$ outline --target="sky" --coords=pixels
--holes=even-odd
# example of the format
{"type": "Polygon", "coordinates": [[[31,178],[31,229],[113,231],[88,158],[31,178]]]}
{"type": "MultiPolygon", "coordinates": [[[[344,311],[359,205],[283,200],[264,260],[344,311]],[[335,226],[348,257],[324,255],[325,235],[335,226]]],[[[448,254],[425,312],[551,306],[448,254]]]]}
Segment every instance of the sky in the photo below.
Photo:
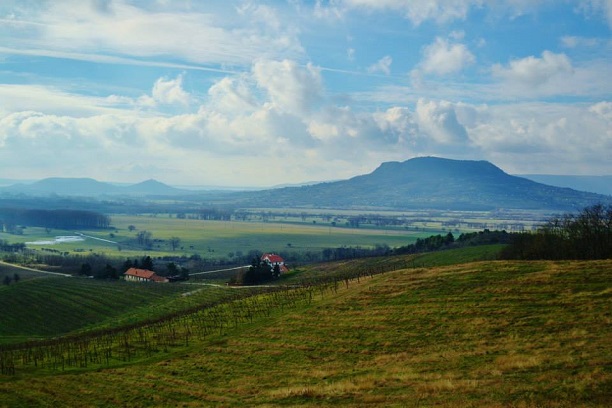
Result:
{"type": "Polygon", "coordinates": [[[384,162],[431,156],[465,160],[488,160],[510,174],[612,175],[612,0],[288,0],[284,1],[92,0],[1,0],[0,5],[0,178],[33,180],[49,177],[90,177],[101,181],[135,183],[152,178],[171,185],[258,187],[342,179],[371,172],[384,162]]]}

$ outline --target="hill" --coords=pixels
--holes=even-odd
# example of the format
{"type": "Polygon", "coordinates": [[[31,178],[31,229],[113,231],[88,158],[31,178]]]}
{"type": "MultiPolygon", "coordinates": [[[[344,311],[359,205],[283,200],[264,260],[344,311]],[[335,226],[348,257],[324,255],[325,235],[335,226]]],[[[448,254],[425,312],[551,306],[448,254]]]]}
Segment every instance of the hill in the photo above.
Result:
{"type": "MultiPolygon", "coordinates": [[[[115,350],[113,364],[101,369],[93,358],[77,369],[53,372],[43,369],[10,377],[0,377],[0,391],[4,406],[307,406],[326,407],[349,406],[489,406],[578,406],[605,407],[612,398],[610,360],[610,261],[579,262],[514,262],[492,261],[431,268],[409,268],[314,291],[301,302],[287,302],[256,317],[243,318],[220,329],[206,325],[225,313],[239,317],[248,307],[269,304],[264,299],[204,312],[196,320],[180,319],[174,327],[175,343],[138,359],[115,350]],[[186,343],[183,336],[188,328],[193,335],[186,343]]],[[[144,341],[153,341],[156,337],[141,332],[144,341]]],[[[273,296],[291,299],[291,292],[273,296]]],[[[155,336],[164,336],[160,326],[155,336]]]]}
{"type": "Polygon", "coordinates": [[[450,210],[488,210],[497,208],[516,209],[576,210],[598,202],[612,202],[612,197],[545,185],[523,178],[510,175],[486,161],[455,160],[431,157],[420,157],[401,162],[384,163],[371,173],[346,180],[300,187],[264,191],[245,195],[243,202],[250,205],[268,207],[272,206],[283,207],[301,206],[306,207],[362,208],[412,209],[423,208],[450,210]]]}
{"type": "Polygon", "coordinates": [[[0,189],[4,201],[21,195],[34,196],[60,197],[79,196],[88,199],[92,197],[141,197],[150,198],[171,197],[184,202],[206,202],[221,205],[236,205],[246,207],[298,207],[348,209],[381,209],[404,210],[416,209],[467,210],[515,209],[534,210],[575,211],[596,203],[612,203],[612,196],[586,192],[539,183],[526,178],[510,175],[487,161],[455,160],[432,157],[420,157],[401,162],[388,162],[382,164],[370,174],[361,175],[345,180],[255,191],[200,191],[175,188],[154,180],[149,180],[133,185],[117,185],[86,178],[50,178],[29,184],[18,184],[0,189]]]}
{"type": "Polygon", "coordinates": [[[119,196],[173,196],[193,193],[193,191],[180,189],[172,187],[155,180],[149,180],[132,185],[118,185],[102,182],[89,178],[63,178],[55,177],[41,180],[28,184],[15,184],[4,188],[0,188],[0,192],[12,194],[40,195],[45,196],[53,195],[62,196],[82,196],[91,197],[112,195],[119,196]]]}

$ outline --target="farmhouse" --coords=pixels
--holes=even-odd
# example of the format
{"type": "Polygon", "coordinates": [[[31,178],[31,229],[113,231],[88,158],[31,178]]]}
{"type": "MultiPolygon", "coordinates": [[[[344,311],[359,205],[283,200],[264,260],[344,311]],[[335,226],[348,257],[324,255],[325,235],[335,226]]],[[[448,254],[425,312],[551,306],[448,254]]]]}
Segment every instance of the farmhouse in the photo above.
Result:
{"type": "Polygon", "coordinates": [[[154,272],[146,269],[130,268],[124,274],[124,278],[126,281],[143,282],[156,282],[165,283],[170,281],[166,278],[158,275],[154,272]]]}
{"type": "Polygon", "coordinates": [[[266,253],[262,255],[261,259],[262,261],[267,263],[273,267],[277,265],[278,265],[281,273],[285,273],[289,271],[285,264],[284,259],[280,256],[276,254],[270,253],[266,253]]]}

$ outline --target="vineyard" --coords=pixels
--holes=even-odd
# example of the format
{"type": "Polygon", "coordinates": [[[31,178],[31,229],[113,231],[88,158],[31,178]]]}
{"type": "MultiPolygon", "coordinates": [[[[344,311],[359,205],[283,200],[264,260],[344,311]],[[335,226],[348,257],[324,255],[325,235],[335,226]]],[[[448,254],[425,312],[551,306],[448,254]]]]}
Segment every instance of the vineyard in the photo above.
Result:
{"type": "MultiPolygon", "coordinates": [[[[200,299],[198,305],[169,313],[157,318],[141,320],[135,323],[106,329],[100,329],[46,340],[0,345],[0,375],[14,375],[21,371],[43,370],[62,371],[78,368],[105,367],[162,351],[166,352],[173,347],[187,346],[195,338],[200,339],[211,333],[221,332],[228,327],[237,327],[241,322],[252,321],[255,317],[268,316],[271,311],[311,302],[314,297],[337,291],[340,284],[348,287],[351,281],[406,267],[407,257],[401,257],[392,262],[359,262],[335,267],[335,272],[309,279],[302,278],[300,284],[251,288],[230,288],[214,292],[206,291],[207,300],[200,299]],[[217,292],[218,296],[210,295],[217,292]]],[[[58,279],[55,285],[51,285],[51,290],[66,290],[62,282],[58,279]]],[[[88,293],[83,293],[85,297],[94,295],[95,289],[88,293]]],[[[55,293],[56,298],[62,297],[55,293]]]]}
{"type": "Polygon", "coordinates": [[[612,261],[484,261],[438,266],[466,256],[463,249],[453,254],[429,254],[416,258],[377,258],[316,266],[320,273],[305,269],[275,288],[220,288],[226,296],[162,317],[131,324],[34,342],[1,346],[0,406],[14,407],[57,406],[307,406],[325,407],[353,406],[506,406],[607,407],[611,399],[610,330],[610,275],[612,261]]]}

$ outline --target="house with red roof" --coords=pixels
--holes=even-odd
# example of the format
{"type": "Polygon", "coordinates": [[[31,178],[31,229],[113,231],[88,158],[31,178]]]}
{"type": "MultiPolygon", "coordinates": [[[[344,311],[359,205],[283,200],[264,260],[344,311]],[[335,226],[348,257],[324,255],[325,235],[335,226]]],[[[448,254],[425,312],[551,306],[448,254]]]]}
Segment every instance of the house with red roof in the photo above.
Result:
{"type": "Polygon", "coordinates": [[[130,268],[124,274],[124,278],[126,281],[141,282],[152,282],[165,283],[170,281],[166,278],[158,275],[154,272],[146,269],[130,268]]]}
{"type": "Polygon", "coordinates": [[[261,256],[261,261],[265,262],[274,267],[278,265],[281,273],[285,273],[289,271],[285,263],[284,259],[280,256],[276,254],[270,253],[266,253],[261,256]]]}

